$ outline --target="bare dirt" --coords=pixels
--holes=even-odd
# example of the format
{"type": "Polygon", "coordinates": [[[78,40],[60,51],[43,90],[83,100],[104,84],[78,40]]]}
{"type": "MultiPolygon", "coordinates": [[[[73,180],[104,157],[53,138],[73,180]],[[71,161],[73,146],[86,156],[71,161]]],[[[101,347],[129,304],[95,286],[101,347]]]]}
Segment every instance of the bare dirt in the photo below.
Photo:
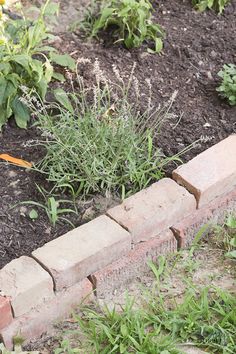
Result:
{"type": "MultiPolygon", "coordinates": [[[[211,10],[200,14],[193,9],[190,0],[167,0],[163,1],[153,1],[155,11],[154,20],[162,25],[166,34],[163,53],[159,55],[148,54],[146,44],[139,49],[128,51],[120,45],[113,45],[106,34],[99,40],[88,41],[78,29],[72,33],[65,30],[67,25],[72,23],[76,17],[80,18],[87,2],[69,1],[62,2],[62,17],[56,30],[57,40],[55,44],[63,53],[68,52],[73,54],[74,58],[85,57],[93,60],[97,57],[107,75],[113,76],[111,65],[115,63],[122,73],[128,74],[134,62],[137,62],[136,75],[140,84],[141,93],[147,96],[148,92],[144,83],[146,78],[151,78],[153,87],[153,101],[156,106],[165,103],[175,90],[178,90],[178,95],[172,109],[174,117],[163,125],[161,133],[156,140],[156,144],[166,155],[170,156],[179,152],[190,144],[202,138],[200,142],[183,156],[183,160],[187,161],[199,153],[231,134],[236,132],[236,107],[231,107],[219,97],[216,91],[219,81],[217,74],[224,63],[236,63],[236,0],[232,0],[221,17],[211,10]]],[[[19,205],[22,201],[36,201],[43,202],[42,197],[35,188],[35,183],[46,188],[49,188],[42,175],[3,163],[0,163],[0,193],[1,197],[0,216],[0,268],[13,259],[22,255],[30,254],[32,250],[69,230],[71,226],[61,222],[54,229],[43,211],[39,209],[39,218],[33,221],[28,217],[32,207],[19,205]]],[[[0,152],[8,154],[31,161],[36,162],[46,153],[39,147],[30,147],[30,141],[39,138],[39,134],[35,128],[30,127],[27,131],[16,128],[13,122],[9,122],[0,135],[0,152]]],[[[92,196],[90,201],[85,203],[78,202],[79,216],[73,216],[71,220],[76,227],[86,220],[102,212],[110,205],[111,201],[92,196]]],[[[89,84],[91,78],[90,69],[85,67],[81,73],[89,84]]],[[[141,94],[140,102],[145,110],[145,101],[141,94]]]]}

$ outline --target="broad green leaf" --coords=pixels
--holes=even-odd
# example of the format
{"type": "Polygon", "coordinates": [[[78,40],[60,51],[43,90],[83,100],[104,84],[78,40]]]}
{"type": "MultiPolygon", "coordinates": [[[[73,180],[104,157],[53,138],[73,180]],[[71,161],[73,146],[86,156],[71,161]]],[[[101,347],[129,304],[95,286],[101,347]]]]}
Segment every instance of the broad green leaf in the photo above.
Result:
{"type": "Polygon", "coordinates": [[[228,226],[230,228],[236,228],[236,217],[231,214],[230,214],[227,219],[226,222],[226,226],[228,226]]]}
{"type": "Polygon", "coordinates": [[[13,72],[11,73],[6,76],[6,80],[11,82],[15,87],[16,88],[18,88],[21,82],[21,79],[19,75],[13,72]]]}
{"type": "Polygon", "coordinates": [[[13,61],[19,64],[25,68],[27,70],[29,70],[29,65],[31,61],[31,57],[25,54],[20,54],[22,55],[15,55],[11,57],[11,61],[13,61]]]}
{"type": "Polygon", "coordinates": [[[236,248],[236,236],[230,240],[230,245],[236,248]]]}
{"type": "Polygon", "coordinates": [[[54,95],[57,101],[70,112],[73,113],[74,113],[74,110],[72,105],[68,97],[68,95],[63,89],[59,88],[55,90],[54,91],[54,95]]]}
{"type": "Polygon", "coordinates": [[[18,96],[13,100],[11,107],[14,114],[17,126],[21,128],[26,128],[27,126],[28,120],[29,122],[30,116],[29,111],[27,106],[21,102],[18,96]]]}
{"type": "Polygon", "coordinates": [[[5,123],[6,123],[7,119],[6,112],[4,108],[5,107],[0,106],[0,130],[5,123]]]}
{"type": "Polygon", "coordinates": [[[43,78],[37,83],[37,87],[40,95],[44,100],[47,92],[47,90],[48,84],[45,78],[43,78]]]}
{"type": "Polygon", "coordinates": [[[40,60],[34,59],[33,59],[30,64],[32,70],[35,74],[36,78],[35,79],[36,82],[40,82],[43,78],[44,73],[43,68],[43,64],[40,60]]]}
{"type": "Polygon", "coordinates": [[[60,73],[54,71],[52,77],[57,80],[61,82],[65,82],[65,77],[60,73]]]}
{"type": "Polygon", "coordinates": [[[42,41],[45,37],[45,25],[42,23],[38,21],[37,23],[38,24],[28,28],[28,43],[29,41],[28,49],[34,49],[37,45],[41,44],[42,41]]]}
{"type": "Polygon", "coordinates": [[[158,54],[159,53],[162,51],[163,47],[163,42],[161,38],[156,38],[155,41],[155,50],[158,54]]]}
{"type": "Polygon", "coordinates": [[[127,349],[126,345],[125,345],[122,343],[120,343],[120,352],[121,354],[125,353],[127,349]]]}
{"type": "Polygon", "coordinates": [[[32,209],[29,214],[30,219],[34,220],[38,218],[38,212],[34,209],[32,209]]]}
{"type": "Polygon", "coordinates": [[[53,47],[49,46],[41,46],[43,47],[38,47],[37,50],[39,52],[50,52],[55,51],[57,50],[53,47]]]}
{"type": "Polygon", "coordinates": [[[7,75],[11,70],[11,66],[7,61],[6,63],[2,62],[1,64],[0,62],[0,73],[3,73],[1,74],[7,75]]]}
{"type": "Polygon", "coordinates": [[[231,258],[236,259],[236,250],[228,252],[227,252],[225,256],[229,258],[231,258]]]}
{"type": "Polygon", "coordinates": [[[51,60],[55,63],[59,65],[64,67],[68,67],[70,70],[74,70],[76,66],[75,60],[69,55],[67,54],[62,54],[64,55],[53,53],[54,52],[50,53],[51,60]]]}
{"type": "Polygon", "coordinates": [[[7,102],[8,99],[16,94],[17,90],[17,80],[18,76],[15,74],[8,74],[2,81],[2,77],[0,77],[0,105],[1,105],[7,102]]]}
{"type": "Polygon", "coordinates": [[[5,98],[5,92],[7,84],[7,80],[2,76],[0,76],[0,107],[3,103],[5,98]]]}
{"type": "Polygon", "coordinates": [[[48,83],[51,81],[53,73],[53,67],[50,62],[49,60],[46,60],[45,64],[44,62],[45,70],[45,75],[44,73],[45,78],[48,83]]]}

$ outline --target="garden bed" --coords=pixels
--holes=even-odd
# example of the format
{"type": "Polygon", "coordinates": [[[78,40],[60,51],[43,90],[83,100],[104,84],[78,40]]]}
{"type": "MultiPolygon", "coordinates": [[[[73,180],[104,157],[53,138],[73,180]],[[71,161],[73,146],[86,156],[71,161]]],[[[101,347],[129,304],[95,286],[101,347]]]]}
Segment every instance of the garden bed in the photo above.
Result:
{"type": "MultiPolygon", "coordinates": [[[[155,20],[162,25],[166,32],[163,54],[157,55],[148,54],[145,46],[139,49],[128,51],[121,46],[108,43],[105,37],[99,41],[94,40],[88,42],[79,31],[73,33],[64,31],[57,32],[58,38],[55,44],[59,49],[63,48],[63,52],[73,53],[74,58],[82,57],[92,59],[98,58],[101,66],[108,76],[112,76],[112,64],[116,64],[123,74],[129,74],[134,62],[137,62],[136,75],[140,83],[141,94],[140,98],[141,104],[144,109],[146,101],[142,98],[148,95],[148,90],[144,84],[146,78],[151,78],[153,86],[153,103],[157,106],[167,101],[174,91],[178,89],[178,95],[172,107],[172,111],[175,115],[169,121],[165,122],[156,143],[167,156],[172,156],[200,138],[204,139],[182,157],[184,161],[188,161],[196,155],[236,131],[236,107],[232,108],[224,101],[220,99],[215,89],[218,84],[217,73],[224,63],[234,63],[236,50],[235,34],[236,30],[236,0],[232,1],[221,16],[212,11],[208,11],[200,14],[193,10],[190,1],[175,1],[167,0],[154,4],[155,10],[155,20]]],[[[33,250],[70,229],[70,225],[63,223],[59,223],[53,228],[44,213],[39,212],[39,218],[31,220],[28,215],[32,208],[26,205],[20,205],[15,208],[10,207],[25,201],[41,201],[41,197],[35,187],[35,183],[48,188],[47,184],[41,174],[1,163],[0,186],[0,192],[2,198],[0,216],[0,268],[13,259],[22,255],[29,255],[33,250]]],[[[11,154],[29,161],[36,162],[43,156],[44,152],[41,148],[31,146],[30,141],[39,138],[39,134],[35,128],[24,130],[15,127],[12,121],[3,130],[0,140],[1,152],[11,154]]],[[[96,215],[103,213],[107,208],[114,204],[114,199],[108,200],[99,196],[92,196],[88,202],[79,204],[79,216],[69,216],[71,221],[77,226],[96,215]]],[[[92,81],[91,69],[85,65],[81,73],[88,85],[92,81]]],[[[63,11],[65,16],[67,9],[64,3],[63,11]]],[[[80,6],[76,4],[80,12],[80,6]]]]}

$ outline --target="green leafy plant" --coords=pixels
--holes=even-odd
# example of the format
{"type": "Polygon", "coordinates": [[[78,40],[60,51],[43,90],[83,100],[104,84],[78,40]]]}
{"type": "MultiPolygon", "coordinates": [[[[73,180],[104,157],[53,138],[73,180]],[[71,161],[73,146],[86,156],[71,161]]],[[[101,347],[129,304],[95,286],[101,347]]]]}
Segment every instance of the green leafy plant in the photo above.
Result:
{"type": "Polygon", "coordinates": [[[222,69],[218,74],[218,75],[222,80],[220,85],[217,89],[217,90],[221,95],[222,97],[227,98],[230,105],[236,105],[236,65],[232,64],[225,64],[222,69]]]}
{"type": "Polygon", "coordinates": [[[212,8],[219,12],[221,14],[223,11],[226,5],[230,0],[192,0],[194,6],[200,11],[205,11],[208,7],[208,9],[212,9],[212,8]]]}
{"type": "Polygon", "coordinates": [[[153,53],[161,51],[163,46],[162,37],[163,39],[163,32],[161,28],[158,24],[153,23],[151,17],[153,8],[149,0],[120,0],[122,1],[114,0],[109,1],[103,1],[100,7],[98,15],[91,15],[91,11],[84,22],[83,28],[87,30],[91,27],[91,36],[93,37],[97,36],[100,31],[113,28],[113,35],[117,38],[116,42],[123,42],[126,47],[129,48],[140,47],[144,41],[150,41],[154,42],[154,50],[149,48],[149,51],[153,53]]]}
{"type": "MultiPolygon", "coordinates": [[[[151,181],[155,181],[163,177],[163,168],[169,161],[180,161],[178,155],[167,159],[153,144],[154,136],[158,133],[162,121],[168,118],[169,110],[174,98],[161,109],[152,111],[150,107],[142,115],[138,109],[138,97],[134,100],[135,104],[129,104],[127,97],[130,87],[137,87],[138,83],[135,79],[133,70],[126,88],[122,78],[118,77],[122,82],[122,87],[107,81],[99,67],[99,63],[96,61],[93,68],[97,83],[89,90],[84,88],[82,78],[78,77],[80,88],[80,93],[67,94],[61,89],[57,90],[55,96],[59,103],[54,106],[58,114],[54,116],[49,114],[45,108],[40,109],[42,113],[35,111],[38,116],[38,127],[46,139],[40,143],[45,147],[47,152],[44,158],[37,164],[36,168],[47,175],[48,180],[60,188],[71,186],[73,191],[73,195],[85,195],[98,192],[103,194],[110,193],[117,193],[123,197],[140,190],[149,185],[151,181]],[[115,90],[120,90],[118,96],[115,90]]],[[[150,105],[151,94],[147,99],[150,105]]],[[[113,68],[117,74],[117,69],[113,68]]]]}
{"type": "Polygon", "coordinates": [[[60,65],[69,67],[72,70],[75,66],[73,59],[67,55],[59,56],[53,47],[44,44],[44,42],[53,39],[45,23],[45,18],[55,16],[58,10],[58,5],[47,0],[42,7],[36,21],[31,21],[27,20],[22,12],[22,17],[15,20],[2,16],[0,19],[0,128],[4,125],[9,118],[13,115],[18,126],[25,129],[30,118],[30,112],[26,104],[20,99],[21,95],[21,87],[25,87],[29,90],[35,89],[43,100],[46,94],[49,82],[54,78],[62,80],[63,76],[59,73],[55,73],[52,64],[53,62],[60,65]]]}

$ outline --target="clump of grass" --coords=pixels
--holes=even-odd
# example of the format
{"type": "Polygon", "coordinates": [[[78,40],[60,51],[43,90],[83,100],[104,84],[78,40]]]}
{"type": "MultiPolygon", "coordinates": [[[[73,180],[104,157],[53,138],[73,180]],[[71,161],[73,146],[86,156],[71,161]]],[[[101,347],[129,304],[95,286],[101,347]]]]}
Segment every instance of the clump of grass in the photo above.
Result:
{"type": "Polygon", "coordinates": [[[145,312],[133,308],[134,300],[130,299],[127,299],[126,303],[120,312],[115,310],[114,308],[111,310],[106,306],[102,312],[97,312],[90,309],[84,309],[84,316],[82,320],[78,317],[76,317],[81,328],[88,339],[88,344],[93,353],[102,353],[106,354],[114,352],[115,353],[154,353],[158,354],[165,353],[177,354],[180,353],[171,337],[161,332],[161,326],[152,327],[152,322],[145,318],[145,312]]]}
{"type": "Polygon", "coordinates": [[[47,176],[48,180],[52,182],[59,188],[67,188],[72,191],[74,196],[81,195],[85,196],[91,193],[98,192],[103,194],[112,193],[117,193],[123,197],[140,190],[163,177],[163,167],[172,160],[179,160],[178,155],[167,159],[154,145],[153,141],[160,129],[162,122],[168,118],[170,108],[175,96],[163,108],[156,110],[151,107],[151,85],[148,80],[150,91],[147,101],[147,109],[144,113],[140,113],[139,108],[140,90],[138,81],[135,77],[133,66],[128,82],[125,83],[117,68],[113,67],[116,82],[108,81],[99,66],[98,60],[94,62],[92,69],[94,73],[95,83],[92,88],[85,88],[83,78],[77,75],[77,82],[79,86],[79,92],[67,94],[60,89],[55,93],[59,104],[50,104],[50,109],[54,109],[54,114],[47,111],[47,106],[37,107],[38,126],[45,140],[40,142],[46,149],[46,155],[36,167],[47,176]],[[128,99],[131,89],[135,93],[132,105],[128,99]]]}
{"type": "Polygon", "coordinates": [[[236,216],[232,214],[231,214],[229,215],[228,215],[223,225],[216,225],[214,229],[213,236],[213,241],[216,246],[220,249],[223,250],[225,256],[229,258],[236,259],[236,216]]]}
{"type": "Polygon", "coordinates": [[[189,341],[200,347],[205,348],[212,353],[234,353],[236,349],[235,333],[236,317],[235,307],[236,305],[236,299],[227,292],[217,288],[204,287],[200,292],[193,288],[187,292],[181,304],[176,304],[170,309],[163,305],[163,299],[157,298],[157,301],[151,304],[152,313],[147,317],[153,320],[156,326],[160,325],[162,329],[171,333],[172,338],[178,338],[184,343],[189,341]]]}
{"type": "Polygon", "coordinates": [[[170,354],[185,353],[181,348],[183,344],[189,344],[206,349],[210,353],[235,353],[236,347],[236,298],[227,291],[215,287],[205,286],[200,288],[190,283],[180,304],[174,296],[164,296],[162,290],[165,290],[163,283],[167,264],[162,256],[157,266],[151,265],[157,281],[153,289],[144,290],[143,303],[136,306],[134,299],[127,298],[126,304],[119,309],[115,308],[111,309],[105,306],[102,310],[96,310],[90,307],[82,310],[82,316],[75,315],[74,320],[78,322],[79,327],[83,334],[83,344],[72,350],[68,341],[64,341],[55,353],[63,353],[70,347],[71,352],[108,353],[151,353],[170,354]]]}

